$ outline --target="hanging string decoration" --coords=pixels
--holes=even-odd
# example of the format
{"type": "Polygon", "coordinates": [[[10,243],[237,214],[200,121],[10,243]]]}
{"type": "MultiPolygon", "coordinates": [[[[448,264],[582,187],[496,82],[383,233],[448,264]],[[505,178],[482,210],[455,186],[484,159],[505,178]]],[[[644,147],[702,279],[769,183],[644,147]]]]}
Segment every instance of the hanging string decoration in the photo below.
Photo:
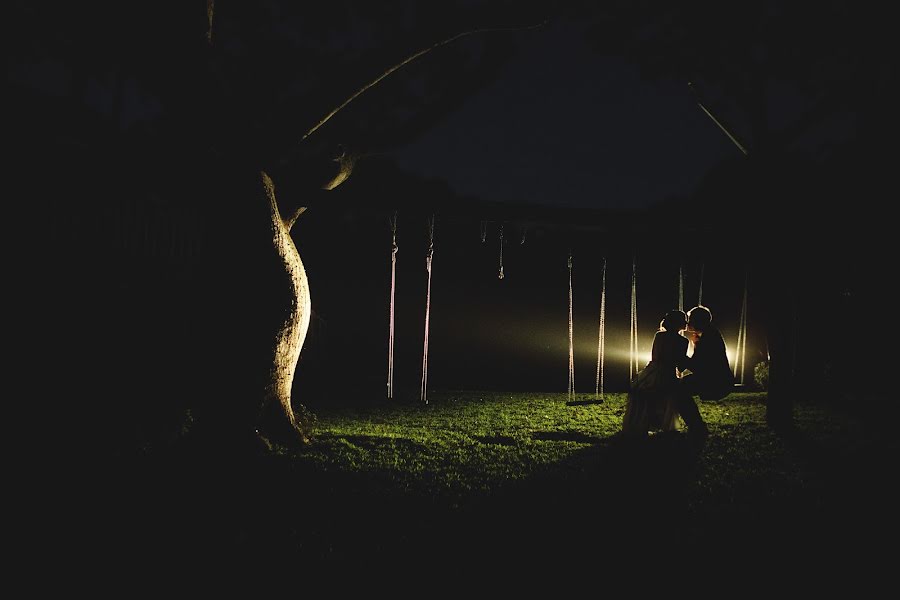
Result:
{"type": "Polygon", "coordinates": [[[747,331],[747,311],[748,289],[748,273],[745,273],[745,281],[740,320],[738,328],[738,337],[735,350],[734,371],[734,376],[736,379],[740,368],[740,383],[744,385],[745,379],[746,343],[747,331]]]}
{"type": "Polygon", "coordinates": [[[572,271],[573,263],[571,250],[568,257],[568,271],[569,275],[568,296],[568,388],[567,392],[569,401],[573,401],[575,393],[574,390],[574,357],[573,334],[573,302],[572,271]]]}
{"type": "Polygon", "coordinates": [[[207,0],[207,12],[208,26],[207,35],[206,35],[208,44],[212,45],[213,27],[213,23],[215,8],[215,0],[207,0]]]}
{"type": "Polygon", "coordinates": [[[604,258],[602,267],[600,312],[599,319],[598,348],[595,390],[595,399],[599,400],[603,397],[604,391],[604,374],[605,352],[605,323],[606,301],[606,259],[604,258]]]}
{"type": "Polygon", "coordinates": [[[638,371],[638,343],[637,320],[636,280],[636,256],[633,257],[631,288],[631,320],[630,331],[629,382],[638,371]]]}
{"type": "Polygon", "coordinates": [[[793,338],[791,364],[791,378],[793,379],[796,373],[797,359],[797,350],[800,343],[800,315],[798,299],[799,291],[795,288],[791,294],[792,314],[792,324],[793,338]]]}
{"type": "Polygon", "coordinates": [[[430,311],[430,297],[432,273],[432,264],[434,245],[434,214],[428,221],[428,245],[426,257],[427,284],[426,297],[423,357],[422,374],[420,396],[422,402],[428,405],[427,392],[428,357],[429,341],[430,311]]]}
{"type": "Polygon", "coordinates": [[[499,227],[499,266],[498,277],[500,280],[504,279],[503,254],[503,243],[504,239],[503,224],[501,223],[499,227]]]}
{"type": "Polygon", "coordinates": [[[398,247],[396,242],[397,222],[397,214],[395,211],[390,221],[392,239],[391,250],[391,282],[390,293],[389,326],[388,363],[387,386],[387,398],[393,398],[394,353],[395,321],[395,295],[396,273],[396,256],[398,251],[398,247]]]}

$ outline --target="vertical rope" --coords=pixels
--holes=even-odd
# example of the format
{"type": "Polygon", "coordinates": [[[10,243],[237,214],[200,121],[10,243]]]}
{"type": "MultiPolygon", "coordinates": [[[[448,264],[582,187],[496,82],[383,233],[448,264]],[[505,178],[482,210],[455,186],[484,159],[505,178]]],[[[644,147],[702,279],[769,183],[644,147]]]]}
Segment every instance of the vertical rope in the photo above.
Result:
{"type": "Polygon", "coordinates": [[[795,288],[791,296],[792,300],[792,324],[793,336],[791,364],[791,379],[793,382],[796,373],[797,357],[797,351],[799,344],[799,339],[800,331],[798,297],[799,291],[795,288]]]}
{"type": "Polygon", "coordinates": [[[482,220],[480,223],[480,231],[481,243],[485,243],[486,241],[487,229],[487,221],[482,220]]]}
{"type": "Polygon", "coordinates": [[[426,257],[427,283],[424,336],[422,375],[420,395],[421,401],[428,405],[427,394],[428,351],[429,345],[430,305],[430,297],[432,268],[434,229],[434,214],[428,221],[428,247],[426,257]]]}
{"type": "Polygon", "coordinates": [[[395,320],[395,294],[396,272],[396,257],[398,249],[396,241],[397,219],[397,213],[395,211],[390,221],[391,232],[392,236],[391,255],[391,280],[390,297],[389,320],[389,337],[388,360],[387,391],[387,398],[393,398],[394,352],[395,320]]]}
{"type": "Polygon", "coordinates": [[[568,296],[568,388],[567,392],[569,401],[574,400],[574,358],[573,335],[573,302],[572,271],[573,263],[571,250],[568,257],[568,271],[569,275],[568,296]]]}
{"type": "Polygon", "coordinates": [[[701,264],[700,277],[698,296],[698,305],[702,305],[703,286],[704,272],[705,264],[701,264]]]}
{"type": "Polygon", "coordinates": [[[503,254],[503,246],[504,236],[503,227],[503,223],[501,223],[499,229],[499,266],[498,279],[504,279],[503,254]]]}
{"type": "Polygon", "coordinates": [[[636,255],[633,256],[631,291],[631,318],[630,341],[629,372],[629,382],[638,371],[638,349],[637,326],[637,312],[636,289],[636,255]]]}
{"type": "Polygon", "coordinates": [[[745,271],[745,281],[743,297],[740,320],[738,328],[738,339],[735,350],[734,373],[734,377],[738,378],[738,370],[740,364],[740,383],[744,385],[745,379],[746,343],[747,331],[747,311],[748,289],[748,273],[745,271]]]}
{"type": "Polygon", "coordinates": [[[598,351],[596,375],[595,388],[595,399],[599,399],[603,397],[604,391],[605,333],[606,285],[606,260],[604,257],[602,271],[601,296],[599,321],[598,344],[598,351]]]}
{"type": "Polygon", "coordinates": [[[678,298],[677,300],[678,310],[684,311],[684,269],[683,260],[679,264],[678,287],[678,298]]]}
{"type": "Polygon", "coordinates": [[[742,385],[745,384],[746,366],[746,356],[747,334],[747,290],[745,286],[745,290],[743,302],[743,307],[742,311],[744,315],[743,321],[742,338],[742,342],[740,350],[741,356],[741,370],[740,381],[742,385]]]}

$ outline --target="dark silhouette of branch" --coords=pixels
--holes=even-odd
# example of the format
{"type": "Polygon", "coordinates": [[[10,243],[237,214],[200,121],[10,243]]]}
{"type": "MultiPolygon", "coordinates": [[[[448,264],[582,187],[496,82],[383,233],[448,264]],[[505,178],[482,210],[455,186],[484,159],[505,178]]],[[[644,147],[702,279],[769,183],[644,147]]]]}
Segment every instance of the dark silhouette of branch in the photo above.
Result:
{"type": "Polygon", "coordinates": [[[713,115],[711,111],[708,110],[701,100],[695,88],[691,82],[688,82],[688,86],[695,98],[698,105],[710,118],[726,135],[746,157],[748,152],[745,146],[724,126],[722,122],[713,115]]]}

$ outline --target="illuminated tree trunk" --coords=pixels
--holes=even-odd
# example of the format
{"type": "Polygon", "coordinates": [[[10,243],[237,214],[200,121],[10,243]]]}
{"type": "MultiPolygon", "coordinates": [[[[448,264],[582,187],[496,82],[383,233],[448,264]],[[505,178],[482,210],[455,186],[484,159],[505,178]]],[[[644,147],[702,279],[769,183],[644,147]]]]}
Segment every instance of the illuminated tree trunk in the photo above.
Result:
{"type": "Polygon", "coordinates": [[[290,282],[290,303],[284,315],[284,320],[274,333],[272,353],[272,365],[265,392],[263,408],[266,413],[264,418],[270,433],[280,435],[295,433],[303,442],[307,440],[303,428],[304,424],[298,420],[291,403],[291,395],[295,371],[310,322],[311,302],[307,275],[289,230],[294,220],[286,221],[281,216],[275,196],[274,184],[267,174],[261,173],[262,180],[269,205],[269,214],[273,247],[290,282]]]}
{"type": "Polygon", "coordinates": [[[289,231],[299,211],[286,220],[277,201],[274,182],[265,171],[245,171],[236,165],[224,170],[216,168],[205,175],[211,186],[203,191],[217,209],[209,222],[209,250],[205,257],[204,280],[199,285],[195,339],[199,342],[201,361],[196,372],[193,433],[199,447],[215,451],[255,451],[267,445],[264,440],[290,446],[307,442],[311,416],[303,405],[292,405],[292,391],[297,366],[310,323],[311,299],[307,273],[289,231]]]}

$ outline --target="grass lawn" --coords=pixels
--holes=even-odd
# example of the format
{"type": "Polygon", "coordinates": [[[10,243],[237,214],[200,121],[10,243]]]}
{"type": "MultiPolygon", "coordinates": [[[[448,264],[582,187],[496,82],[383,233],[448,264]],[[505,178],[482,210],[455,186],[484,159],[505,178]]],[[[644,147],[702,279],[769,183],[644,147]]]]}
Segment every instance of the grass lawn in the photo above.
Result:
{"type": "Polygon", "coordinates": [[[893,486],[897,441],[888,428],[854,418],[832,406],[799,403],[795,406],[796,434],[779,437],[765,426],[765,393],[735,393],[718,402],[699,402],[712,435],[699,447],[682,432],[659,433],[637,443],[618,437],[626,396],[609,394],[603,403],[567,406],[565,394],[474,392],[433,392],[428,405],[380,404],[367,408],[317,409],[313,443],[303,450],[280,450],[242,462],[146,457],[106,499],[98,514],[116,515],[104,535],[113,548],[134,543],[186,553],[224,552],[231,556],[258,556],[262,552],[319,561],[471,561],[573,559],[593,561],[638,552],[682,552],[707,560],[758,556],[846,561],[870,552],[872,535],[897,536],[897,495],[893,486]]]}

